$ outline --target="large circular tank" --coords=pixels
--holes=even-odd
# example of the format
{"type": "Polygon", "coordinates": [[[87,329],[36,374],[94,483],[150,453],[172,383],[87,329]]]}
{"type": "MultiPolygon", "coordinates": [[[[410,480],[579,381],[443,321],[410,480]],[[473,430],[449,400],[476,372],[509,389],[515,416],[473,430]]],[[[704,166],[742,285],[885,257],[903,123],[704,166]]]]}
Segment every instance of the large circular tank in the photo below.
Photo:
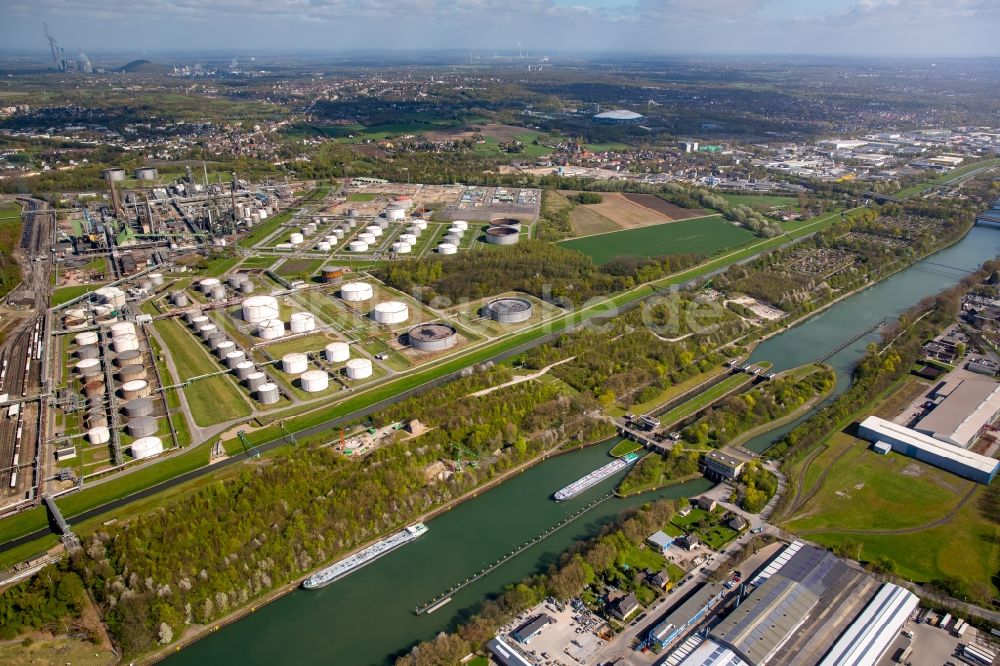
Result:
{"type": "Polygon", "coordinates": [[[256,391],[261,386],[267,382],[267,377],[265,373],[257,371],[259,372],[250,372],[244,379],[246,383],[247,387],[250,391],[256,391]]]}
{"type": "Polygon", "coordinates": [[[146,292],[150,292],[153,286],[151,280],[145,279],[139,281],[138,287],[140,291],[146,292]]]}
{"type": "Polygon", "coordinates": [[[219,344],[227,340],[224,332],[217,330],[215,332],[211,333],[205,341],[206,346],[213,351],[217,348],[219,344]]]}
{"type": "Polygon", "coordinates": [[[438,323],[418,324],[409,331],[407,336],[409,344],[413,349],[421,351],[441,351],[452,347],[459,341],[456,329],[450,325],[438,323]]]}
{"type": "Polygon", "coordinates": [[[421,207],[413,210],[411,214],[416,217],[420,217],[424,218],[429,217],[433,214],[433,210],[429,208],[421,207]]]}
{"type": "Polygon", "coordinates": [[[249,360],[242,360],[236,364],[233,368],[234,373],[239,380],[244,380],[249,376],[254,373],[255,367],[254,363],[249,360]]]}
{"type": "Polygon", "coordinates": [[[492,226],[487,229],[485,233],[485,242],[497,245],[511,245],[515,244],[519,241],[520,235],[518,230],[508,226],[492,226]]]}
{"type": "Polygon", "coordinates": [[[142,362],[142,353],[138,350],[128,350],[116,355],[113,364],[120,368],[129,365],[140,363],[142,362]]]}
{"type": "Polygon", "coordinates": [[[246,361],[246,356],[243,350],[236,350],[228,352],[225,357],[226,368],[233,369],[240,363],[246,361]]]}
{"type": "Polygon", "coordinates": [[[366,358],[356,358],[347,361],[345,365],[345,372],[348,378],[355,379],[362,379],[370,377],[373,372],[372,362],[366,358]]]}
{"type": "Polygon", "coordinates": [[[103,176],[106,181],[113,182],[120,182],[125,180],[127,175],[126,171],[122,168],[109,168],[104,170],[103,176]]]}
{"type": "Polygon", "coordinates": [[[453,225],[447,229],[447,233],[451,235],[455,235],[461,237],[465,233],[466,229],[465,227],[461,227],[453,225]]]}
{"type": "Polygon", "coordinates": [[[257,335],[263,339],[276,339],[282,337],[285,332],[285,325],[280,319],[270,319],[259,323],[257,335]]]}
{"type": "Polygon", "coordinates": [[[454,234],[446,234],[442,239],[442,244],[449,244],[457,247],[461,241],[461,236],[454,234]]]}
{"type": "Polygon", "coordinates": [[[387,324],[395,324],[405,322],[409,317],[409,312],[408,307],[405,303],[398,301],[386,301],[376,305],[370,314],[371,318],[378,323],[387,324]]]}
{"type": "Polygon", "coordinates": [[[502,218],[494,220],[489,224],[492,226],[504,226],[509,227],[515,229],[520,233],[522,225],[521,221],[515,218],[502,218]]]}
{"type": "Polygon", "coordinates": [[[365,243],[370,246],[376,242],[376,236],[368,232],[362,232],[357,235],[357,240],[365,243]]]}
{"type": "Polygon", "coordinates": [[[130,448],[132,457],[138,460],[152,457],[160,454],[164,450],[162,442],[159,437],[152,436],[148,436],[134,440],[130,448]]]}
{"type": "Polygon", "coordinates": [[[106,412],[102,407],[96,407],[87,413],[86,421],[88,428],[104,427],[108,427],[109,424],[106,412]]]}
{"type": "Polygon", "coordinates": [[[124,335],[136,335],[136,330],[135,326],[132,322],[122,321],[111,325],[109,331],[113,339],[124,335]]]}
{"type": "Polygon", "coordinates": [[[289,242],[293,245],[298,245],[304,243],[304,235],[299,232],[292,232],[289,237],[289,242]]]}
{"type": "Polygon", "coordinates": [[[257,400],[263,404],[274,404],[278,402],[280,398],[280,392],[278,387],[275,383],[267,382],[257,387],[257,400]]]}
{"type": "Polygon", "coordinates": [[[439,254],[448,255],[456,254],[458,250],[456,244],[443,242],[437,246],[437,251],[439,254]]]}
{"type": "Polygon", "coordinates": [[[96,358],[84,359],[76,363],[75,367],[80,374],[86,377],[100,374],[102,370],[101,360],[96,358]]]}
{"type": "Polygon", "coordinates": [[[452,228],[456,228],[464,231],[468,229],[468,222],[464,220],[456,220],[452,222],[452,228]]]}
{"type": "MultiPolygon", "coordinates": [[[[194,326],[196,318],[204,316],[202,312],[198,310],[190,310],[184,314],[185,322],[190,326],[197,328],[194,326]]],[[[205,317],[206,322],[207,321],[208,317],[205,317]]]]}
{"type": "Polygon", "coordinates": [[[142,397],[131,399],[124,404],[124,410],[126,415],[131,418],[147,416],[153,413],[153,402],[148,398],[142,397]]]}
{"type": "Polygon", "coordinates": [[[368,251],[369,247],[368,243],[360,240],[356,240],[349,243],[349,251],[354,252],[364,252],[368,251]]]}
{"type": "Polygon", "coordinates": [[[412,252],[412,248],[411,244],[403,242],[396,242],[392,244],[392,251],[397,254],[408,254],[412,252]]]}
{"type": "Polygon", "coordinates": [[[284,355],[281,360],[282,364],[282,368],[285,373],[294,374],[299,374],[305,372],[308,368],[308,358],[304,353],[293,352],[284,355]]]}
{"type": "Polygon", "coordinates": [[[100,348],[95,344],[82,346],[77,348],[75,352],[78,358],[83,359],[89,359],[98,358],[100,355],[100,348]]]}
{"type": "Polygon", "coordinates": [[[179,291],[173,293],[171,297],[173,304],[177,307],[184,307],[188,305],[189,301],[188,296],[183,292],[179,291]]]}
{"type": "Polygon", "coordinates": [[[239,290],[241,294],[249,294],[254,292],[255,286],[253,282],[249,279],[244,281],[240,284],[239,290]]]}
{"type": "Polygon", "coordinates": [[[102,302],[114,308],[119,308],[125,305],[126,301],[126,295],[122,290],[117,287],[108,286],[97,289],[94,293],[102,302]]]}
{"type": "Polygon", "coordinates": [[[127,426],[128,431],[131,436],[137,438],[147,437],[156,434],[158,427],[156,420],[150,416],[140,416],[129,420],[127,426]]]}
{"type": "Polygon", "coordinates": [[[146,379],[146,370],[144,366],[139,364],[133,364],[122,367],[119,371],[118,374],[122,381],[126,382],[134,380],[146,379]]]}
{"type": "Polygon", "coordinates": [[[98,341],[98,335],[96,331],[84,331],[76,334],[74,337],[75,343],[80,346],[96,345],[98,341]]]}
{"type": "Polygon", "coordinates": [[[427,230],[428,225],[427,221],[423,220],[415,220],[412,222],[412,226],[420,230],[427,230]]]}
{"type": "Polygon", "coordinates": [[[67,318],[84,319],[88,316],[86,309],[81,307],[74,307],[66,310],[65,314],[67,318]]]}
{"type": "Polygon", "coordinates": [[[133,334],[123,334],[113,339],[112,346],[116,353],[120,353],[131,350],[139,350],[139,339],[137,335],[133,334]]]}
{"type": "Polygon", "coordinates": [[[200,327],[211,324],[210,318],[204,315],[199,314],[194,316],[189,319],[189,325],[194,331],[198,331],[200,327]]]}
{"type": "Polygon", "coordinates": [[[329,376],[324,370],[310,370],[301,374],[300,379],[301,388],[306,392],[319,392],[325,390],[329,387],[329,376]]]}
{"type": "Polygon", "coordinates": [[[214,352],[219,359],[224,359],[231,352],[236,350],[236,346],[234,342],[229,340],[222,341],[215,347],[214,352]]]}
{"type": "Polygon", "coordinates": [[[326,360],[333,363],[338,363],[346,361],[350,358],[350,348],[348,344],[344,342],[334,342],[327,344],[324,351],[326,360]]]}
{"type": "Polygon", "coordinates": [[[243,282],[250,278],[244,273],[233,273],[228,278],[228,282],[230,286],[234,289],[238,289],[243,282]]]}
{"type": "Polygon", "coordinates": [[[148,275],[149,280],[153,286],[162,286],[164,283],[164,277],[162,273],[158,272],[153,272],[148,275]]]}
{"type": "Polygon", "coordinates": [[[244,299],[241,306],[241,312],[243,320],[252,324],[261,322],[266,320],[277,319],[279,315],[279,308],[277,299],[271,296],[265,295],[259,295],[244,299]]]}
{"type": "Polygon", "coordinates": [[[343,238],[345,234],[344,230],[342,228],[332,229],[330,236],[327,236],[331,243],[343,238]]]}
{"type": "Polygon", "coordinates": [[[150,390],[148,382],[144,380],[138,379],[123,383],[121,387],[122,397],[127,401],[138,398],[142,398],[146,397],[150,394],[150,390]]]}
{"type": "Polygon", "coordinates": [[[385,216],[388,220],[395,221],[401,221],[405,219],[405,209],[400,207],[390,206],[385,211],[385,216]]]}
{"type": "Polygon", "coordinates": [[[213,287],[210,292],[210,297],[214,300],[224,300],[226,293],[224,288],[221,284],[213,287]]]}
{"type": "MultiPolygon", "coordinates": [[[[382,228],[378,225],[370,225],[365,228],[365,233],[371,234],[375,238],[382,236],[383,232],[382,228]]],[[[363,234],[359,234],[359,238],[360,236],[363,234]]]]}
{"type": "Polygon", "coordinates": [[[315,330],[316,326],[315,318],[313,314],[308,312],[297,312],[290,315],[289,325],[291,333],[303,333],[315,330]]]}
{"type": "Polygon", "coordinates": [[[372,285],[360,282],[350,282],[342,285],[340,291],[340,295],[343,300],[351,302],[359,302],[368,300],[372,298],[374,294],[372,285]]]}
{"type": "Polygon", "coordinates": [[[411,246],[416,244],[417,240],[417,234],[409,233],[404,233],[399,236],[399,242],[410,244],[411,246]]]}
{"type": "Polygon", "coordinates": [[[97,426],[91,428],[88,432],[88,439],[91,444],[104,444],[110,441],[110,429],[106,426],[97,426]]]}
{"type": "MultiPolygon", "coordinates": [[[[114,315],[109,314],[105,315],[100,315],[95,318],[95,323],[102,327],[106,327],[111,325],[118,321],[118,317],[114,315]]],[[[67,329],[74,330],[71,326],[67,325],[67,329]]]]}
{"type": "Polygon", "coordinates": [[[528,300],[523,298],[500,298],[492,301],[486,306],[484,315],[498,322],[506,324],[524,322],[531,318],[533,311],[532,303],[528,300]]]}
{"type": "Polygon", "coordinates": [[[205,278],[199,281],[198,285],[201,292],[207,295],[211,294],[213,288],[220,285],[221,281],[217,278],[209,277],[210,278],[205,278]]]}
{"type": "Polygon", "coordinates": [[[68,317],[65,320],[64,325],[67,330],[78,330],[86,327],[88,323],[85,319],[81,319],[68,317]]]}
{"type": "Polygon", "coordinates": [[[158,170],[154,167],[139,167],[134,170],[134,178],[138,180],[156,180],[158,177],[158,170]]]}
{"type": "Polygon", "coordinates": [[[199,327],[197,331],[200,337],[204,340],[209,339],[215,332],[219,330],[217,326],[209,323],[199,327]]]}
{"type": "Polygon", "coordinates": [[[331,249],[331,243],[328,241],[321,241],[316,245],[316,249],[321,252],[329,252],[331,249]]]}
{"type": "Polygon", "coordinates": [[[104,395],[106,391],[106,386],[103,380],[99,378],[94,378],[84,384],[83,389],[84,395],[89,398],[96,398],[104,395]]]}

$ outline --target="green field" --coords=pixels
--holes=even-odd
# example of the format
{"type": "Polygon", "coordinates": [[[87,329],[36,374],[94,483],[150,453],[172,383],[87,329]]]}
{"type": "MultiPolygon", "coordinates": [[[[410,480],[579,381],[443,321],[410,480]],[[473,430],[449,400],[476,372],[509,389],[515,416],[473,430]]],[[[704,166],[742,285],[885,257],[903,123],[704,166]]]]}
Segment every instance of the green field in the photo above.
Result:
{"type": "Polygon", "coordinates": [[[724,395],[750,382],[755,377],[747,373],[737,373],[728,377],[692,398],[679,405],[660,417],[661,423],[667,426],[682,420],[696,413],[724,395]]]}
{"type": "Polygon", "coordinates": [[[103,283],[93,283],[95,284],[80,285],[58,288],[54,291],[51,300],[51,305],[54,307],[70,301],[83,295],[90,291],[95,290],[101,287],[103,283]]]}
{"type": "Polygon", "coordinates": [[[775,207],[788,208],[798,208],[798,198],[792,197],[769,195],[731,194],[722,194],[718,194],[732,205],[743,205],[761,211],[765,211],[775,207]]]}
{"type": "Polygon", "coordinates": [[[647,257],[690,253],[708,256],[749,243],[755,238],[754,234],[727,221],[720,215],[716,215],[647,227],[595,235],[561,242],[562,246],[579,251],[592,257],[596,264],[604,264],[619,256],[643,256],[647,257]]]}

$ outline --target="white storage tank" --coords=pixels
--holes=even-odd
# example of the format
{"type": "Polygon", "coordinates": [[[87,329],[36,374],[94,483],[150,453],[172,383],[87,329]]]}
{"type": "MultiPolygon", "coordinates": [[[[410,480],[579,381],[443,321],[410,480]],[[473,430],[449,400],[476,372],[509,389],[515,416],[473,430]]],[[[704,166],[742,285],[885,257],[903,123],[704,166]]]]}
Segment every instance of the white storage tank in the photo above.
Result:
{"type": "Polygon", "coordinates": [[[326,346],[324,351],[326,360],[332,363],[340,363],[346,361],[350,358],[350,348],[348,344],[344,342],[332,342],[326,346]]]}
{"type": "Polygon", "coordinates": [[[368,300],[372,298],[375,293],[371,284],[359,282],[350,282],[342,285],[340,291],[340,295],[343,300],[350,302],[359,302],[368,300]]]}
{"type": "Polygon", "coordinates": [[[208,340],[218,329],[215,324],[209,323],[198,327],[197,331],[200,336],[203,340],[208,340]]]}
{"type": "Polygon", "coordinates": [[[233,369],[240,363],[246,360],[245,352],[241,350],[233,350],[226,353],[225,360],[227,368],[233,369]]]}
{"type": "Polygon", "coordinates": [[[399,236],[399,242],[410,244],[411,246],[416,244],[417,240],[417,235],[413,234],[406,233],[399,236]]]}
{"type": "Polygon", "coordinates": [[[243,320],[250,324],[259,323],[266,320],[277,319],[279,316],[279,308],[277,299],[271,296],[265,295],[252,296],[243,300],[241,308],[243,320]]]}
{"type": "Polygon", "coordinates": [[[464,231],[468,229],[468,222],[463,220],[457,220],[452,222],[452,227],[455,228],[460,229],[464,231]]]}
{"type": "Polygon", "coordinates": [[[85,331],[79,333],[74,336],[75,341],[77,345],[82,346],[95,345],[98,341],[98,335],[96,331],[85,331]]]}
{"type": "Polygon", "coordinates": [[[190,325],[193,330],[197,331],[203,326],[211,324],[209,317],[202,315],[198,315],[193,317],[189,321],[190,325]]]}
{"type": "Polygon", "coordinates": [[[179,291],[172,294],[171,298],[173,302],[176,307],[184,307],[188,305],[189,301],[188,296],[184,293],[179,291]]]}
{"type": "Polygon", "coordinates": [[[110,431],[108,427],[104,426],[99,426],[89,429],[87,436],[91,444],[104,444],[110,441],[110,431]]]}
{"type": "Polygon", "coordinates": [[[372,362],[366,358],[357,358],[346,361],[345,370],[346,376],[352,379],[362,379],[370,377],[373,373],[372,362]]]}
{"type": "Polygon", "coordinates": [[[376,239],[375,235],[368,232],[363,232],[358,234],[357,239],[362,242],[369,244],[375,243],[376,239]]]}
{"type": "Polygon", "coordinates": [[[325,371],[321,370],[310,370],[301,374],[300,379],[300,383],[302,390],[312,393],[326,390],[329,386],[329,377],[325,371]]]}
{"type": "Polygon", "coordinates": [[[316,326],[315,318],[312,313],[304,312],[296,312],[291,315],[289,325],[291,333],[303,333],[315,330],[316,326]]]}
{"type": "Polygon", "coordinates": [[[454,225],[448,228],[447,233],[451,235],[455,235],[460,237],[465,233],[466,228],[460,227],[454,225]]]}
{"type": "Polygon", "coordinates": [[[210,292],[210,297],[214,300],[224,300],[226,293],[224,288],[221,284],[213,287],[210,292]]]}
{"type": "Polygon", "coordinates": [[[75,367],[80,374],[84,376],[92,376],[100,373],[102,367],[100,359],[96,358],[92,358],[90,359],[84,359],[76,363],[75,367]]]}
{"type": "Polygon", "coordinates": [[[113,348],[116,353],[122,353],[126,351],[135,350],[139,350],[139,341],[138,336],[133,333],[131,334],[123,334],[113,338],[112,344],[113,348]]]}
{"type": "Polygon", "coordinates": [[[290,245],[298,245],[304,243],[304,235],[299,232],[294,232],[290,234],[289,241],[290,245]]]}
{"type": "Polygon", "coordinates": [[[285,327],[283,322],[278,319],[271,319],[259,323],[258,328],[258,336],[264,339],[276,339],[282,337],[285,332],[285,327]]]}
{"type": "Polygon", "coordinates": [[[267,382],[257,387],[257,399],[263,404],[274,404],[278,402],[280,398],[280,394],[278,386],[275,383],[267,382]]]}
{"type": "Polygon", "coordinates": [[[211,294],[213,288],[221,284],[220,280],[216,278],[205,278],[199,281],[199,288],[201,292],[207,295],[211,294]]]}
{"type": "Polygon", "coordinates": [[[257,371],[258,372],[250,372],[244,379],[249,390],[253,392],[254,391],[267,382],[267,377],[265,373],[257,371]]]}
{"type": "Polygon", "coordinates": [[[148,416],[141,416],[129,420],[127,426],[129,434],[133,437],[138,438],[146,437],[156,435],[158,428],[155,418],[148,416]]]}
{"type": "Polygon", "coordinates": [[[365,232],[372,235],[372,236],[377,237],[382,236],[383,232],[381,227],[377,225],[370,225],[365,228],[365,232]]]}
{"type": "Polygon", "coordinates": [[[405,216],[405,209],[401,207],[391,206],[385,210],[385,215],[388,220],[395,221],[400,221],[404,220],[405,216]]]}
{"type": "Polygon", "coordinates": [[[249,360],[244,360],[235,365],[233,369],[236,376],[240,381],[245,380],[250,376],[255,373],[255,366],[253,362],[249,360]]]}
{"type": "Polygon", "coordinates": [[[382,303],[377,304],[371,312],[371,318],[377,322],[384,324],[395,324],[405,322],[409,317],[409,312],[408,307],[405,303],[398,301],[387,301],[382,303]]]}
{"type": "Polygon", "coordinates": [[[236,346],[234,342],[230,340],[223,340],[214,349],[216,356],[220,359],[225,359],[229,353],[236,350],[236,346]]]}
{"type": "Polygon", "coordinates": [[[146,380],[134,380],[123,383],[121,388],[122,392],[122,397],[127,401],[139,398],[147,397],[150,393],[149,385],[146,380]]]}
{"type": "Polygon", "coordinates": [[[420,230],[426,230],[428,225],[427,221],[423,220],[414,220],[412,224],[415,227],[420,230]]]}
{"type": "Polygon", "coordinates": [[[331,249],[331,243],[328,241],[322,241],[317,244],[316,249],[321,252],[329,252],[331,249]]]}
{"type": "Polygon", "coordinates": [[[149,278],[152,285],[157,286],[162,286],[164,283],[164,278],[163,274],[158,272],[154,272],[149,274],[149,278]]]}
{"type": "Polygon", "coordinates": [[[354,252],[364,252],[368,251],[369,247],[368,243],[360,240],[356,240],[349,243],[349,251],[354,252]]]}
{"type": "Polygon", "coordinates": [[[155,436],[150,436],[137,439],[131,444],[131,453],[133,458],[138,460],[153,457],[163,452],[164,448],[161,439],[155,436]]]}
{"type": "Polygon", "coordinates": [[[299,374],[305,372],[308,368],[308,358],[304,353],[293,352],[284,355],[282,358],[282,368],[285,373],[292,374],[299,374]]]}
{"type": "Polygon", "coordinates": [[[448,255],[456,254],[458,250],[456,245],[452,243],[442,243],[437,246],[437,251],[439,254],[448,255]]]}
{"type": "Polygon", "coordinates": [[[412,247],[409,243],[401,242],[395,242],[392,246],[392,251],[397,254],[408,254],[412,252],[412,247]]]}

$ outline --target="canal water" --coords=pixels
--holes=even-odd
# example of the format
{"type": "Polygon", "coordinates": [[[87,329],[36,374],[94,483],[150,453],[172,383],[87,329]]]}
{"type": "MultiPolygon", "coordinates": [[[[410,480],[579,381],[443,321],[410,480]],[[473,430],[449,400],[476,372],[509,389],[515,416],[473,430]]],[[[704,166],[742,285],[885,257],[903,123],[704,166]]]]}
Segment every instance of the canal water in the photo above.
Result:
{"type": "MultiPolygon", "coordinates": [[[[262,664],[283,663],[364,666],[386,664],[415,644],[459,624],[483,598],[499,591],[503,586],[548,568],[572,542],[592,536],[626,509],[657,498],[697,495],[711,486],[705,479],[627,500],[611,499],[456,594],[453,601],[433,613],[417,616],[412,609],[475,573],[612,489],[623,475],[613,477],[566,503],[552,502],[551,493],[607,462],[611,442],[548,460],[430,522],[427,535],[319,591],[297,591],[224,628],[167,659],[172,666],[218,663],[262,664]]],[[[921,263],[901,272],[881,284],[850,297],[812,319],[759,345],[749,361],[770,360],[777,372],[813,361],[881,318],[893,318],[922,299],[955,284],[966,274],[959,270],[921,263]]],[[[971,270],[1000,253],[1000,230],[975,226],[961,242],[929,258],[935,263],[971,270]]],[[[852,368],[870,342],[879,338],[876,331],[844,349],[827,361],[838,373],[837,395],[847,388],[852,368]]],[[[794,426],[797,421],[749,441],[748,448],[761,451],[794,426]]]]}

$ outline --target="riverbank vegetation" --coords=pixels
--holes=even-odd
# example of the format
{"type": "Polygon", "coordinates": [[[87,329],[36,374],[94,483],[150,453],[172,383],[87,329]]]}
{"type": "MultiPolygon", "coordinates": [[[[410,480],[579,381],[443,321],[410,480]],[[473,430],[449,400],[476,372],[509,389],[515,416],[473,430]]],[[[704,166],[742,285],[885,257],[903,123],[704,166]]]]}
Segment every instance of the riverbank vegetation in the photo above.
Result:
{"type": "Polygon", "coordinates": [[[616,493],[622,496],[628,496],[648,492],[683,481],[699,473],[699,462],[702,452],[698,450],[686,450],[676,445],[666,456],[652,453],[645,456],[632,467],[616,489],[616,493]]]}

